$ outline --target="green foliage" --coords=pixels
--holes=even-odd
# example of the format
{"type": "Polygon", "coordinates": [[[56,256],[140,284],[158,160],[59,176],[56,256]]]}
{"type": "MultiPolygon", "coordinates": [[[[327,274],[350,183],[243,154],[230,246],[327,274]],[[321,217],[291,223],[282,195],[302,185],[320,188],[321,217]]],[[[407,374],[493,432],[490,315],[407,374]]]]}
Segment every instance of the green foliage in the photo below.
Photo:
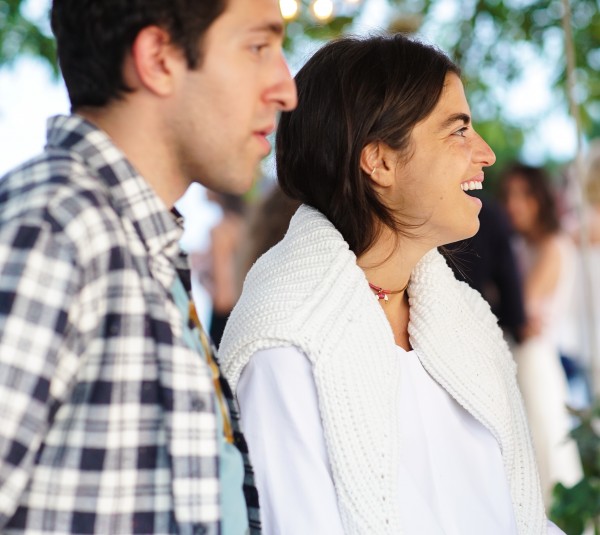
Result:
{"type": "MultiPolygon", "coordinates": [[[[449,53],[462,67],[472,107],[480,129],[484,126],[486,134],[498,156],[497,169],[507,160],[519,154],[524,139],[550,109],[561,108],[566,112],[568,108],[565,89],[566,65],[562,24],[563,8],[561,0],[388,0],[396,13],[389,22],[389,30],[408,33],[425,32],[428,40],[432,40],[449,53]],[[554,100],[547,110],[517,122],[506,114],[505,90],[511,83],[519,81],[531,66],[532,59],[540,59],[550,67],[554,91],[554,100]],[[454,12],[448,20],[437,22],[441,5],[454,12]]],[[[600,78],[597,74],[600,69],[600,12],[598,0],[570,0],[578,69],[577,74],[577,97],[580,104],[585,133],[590,139],[600,129],[600,78]]],[[[295,28],[294,34],[298,34],[298,27],[306,28],[309,35],[322,39],[333,36],[349,27],[347,15],[338,25],[335,18],[323,27],[323,33],[314,31],[314,22],[305,10],[303,16],[293,24],[295,28]]],[[[288,43],[289,50],[303,44],[302,40],[292,38],[288,43]]],[[[359,17],[365,1],[353,15],[359,17]]]]}
{"type": "Polygon", "coordinates": [[[578,445],[582,460],[584,475],[583,479],[569,489],[560,483],[554,488],[553,503],[550,518],[569,535],[582,535],[586,527],[590,524],[594,526],[594,535],[600,535],[600,402],[594,408],[580,411],[572,411],[579,421],[579,425],[571,432],[571,436],[575,439],[578,445]]]}
{"type": "Polygon", "coordinates": [[[52,69],[55,75],[58,75],[55,41],[45,30],[48,21],[35,21],[24,16],[22,10],[25,0],[0,0],[0,67],[12,65],[17,58],[27,55],[43,59],[52,69]]]}
{"type": "Polygon", "coordinates": [[[320,40],[328,40],[340,35],[353,21],[352,17],[345,16],[343,17],[337,17],[324,24],[305,25],[304,30],[304,35],[310,38],[320,40]]]}
{"type": "MultiPolygon", "coordinates": [[[[457,22],[460,30],[445,37],[445,46],[464,69],[468,79],[474,79],[478,85],[477,91],[487,99],[491,114],[501,122],[507,121],[502,110],[502,98],[497,89],[519,79],[529,67],[532,58],[540,58],[552,67],[555,93],[555,105],[567,110],[565,85],[566,75],[565,45],[562,25],[563,5],[561,0],[478,0],[465,3],[464,9],[460,10],[461,17],[457,22]]],[[[577,97],[581,107],[584,128],[587,135],[591,136],[592,130],[600,121],[600,80],[597,75],[600,65],[600,12],[597,0],[570,0],[572,24],[575,44],[577,69],[577,97]]],[[[519,125],[527,130],[527,125],[519,125]]]]}
{"type": "Polygon", "coordinates": [[[490,168],[485,171],[485,178],[486,182],[485,187],[488,191],[495,191],[498,183],[498,179],[500,174],[509,163],[519,159],[520,154],[520,150],[524,143],[525,135],[523,129],[511,124],[506,121],[501,121],[497,119],[491,119],[486,121],[479,121],[475,122],[474,126],[477,131],[493,149],[496,156],[496,163],[490,168]]]}
{"type": "Polygon", "coordinates": [[[289,51],[293,51],[301,40],[307,39],[316,41],[325,42],[341,35],[349,28],[354,19],[350,16],[338,16],[320,24],[314,21],[305,10],[299,18],[288,25],[284,44],[284,48],[289,51]]]}

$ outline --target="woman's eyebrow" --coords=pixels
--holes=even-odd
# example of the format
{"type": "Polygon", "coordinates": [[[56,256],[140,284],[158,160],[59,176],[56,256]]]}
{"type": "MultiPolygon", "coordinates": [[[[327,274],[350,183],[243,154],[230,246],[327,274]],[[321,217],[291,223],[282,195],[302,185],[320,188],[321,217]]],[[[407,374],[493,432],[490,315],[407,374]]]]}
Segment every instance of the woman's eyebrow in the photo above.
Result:
{"type": "Polygon", "coordinates": [[[465,125],[469,125],[471,122],[471,118],[469,114],[463,113],[456,113],[451,115],[447,118],[441,123],[440,130],[444,130],[449,127],[453,124],[458,121],[462,121],[465,125]]]}

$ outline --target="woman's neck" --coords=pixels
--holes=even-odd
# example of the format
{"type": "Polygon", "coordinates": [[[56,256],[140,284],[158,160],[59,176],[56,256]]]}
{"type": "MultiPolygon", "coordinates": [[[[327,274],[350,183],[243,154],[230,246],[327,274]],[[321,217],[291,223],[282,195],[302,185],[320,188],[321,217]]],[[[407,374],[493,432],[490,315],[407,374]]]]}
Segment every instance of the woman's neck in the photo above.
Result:
{"type": "Polygon", "coordinates": [[[394,235],[390,232],[382,232],[374,244],[366,251],[357,258],[357,264],[364,272],[368,281],[377,286],[393,292],[405,287],[416,264],[432,248],[424,246],[414,239],[410,239],[394,235]]]}
{"type": "MultiPolygon", "coordinates": [[[[380,303],[394,334],[396,344],[408,351],[412,349],[408,336],[409,308],[407,290],[401,291],[407,284],[414,267],[429,249],[417,241],[395,236],[390,233],[382,233],[370,249],[358,257],[357,264],[364,272],[368,281],[374,285],[392,293],[387,295],[388,299],[380,299],[380,303]]],[[[378,295],[374,290],[374,296],[378,295]]]]}

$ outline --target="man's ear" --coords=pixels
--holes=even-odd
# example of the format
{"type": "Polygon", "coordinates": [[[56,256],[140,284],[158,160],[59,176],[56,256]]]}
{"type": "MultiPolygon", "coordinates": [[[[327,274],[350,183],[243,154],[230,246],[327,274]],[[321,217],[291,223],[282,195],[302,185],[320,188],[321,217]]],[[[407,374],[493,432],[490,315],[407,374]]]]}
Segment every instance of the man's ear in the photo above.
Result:
{"type": "Polygon", "coordinates": [[[394,184],[394,175],[395,163],[391,161],[395,158],[393,150],[388,147],[385,143],[378,141],[370,143],[363,148],[361,152],[360,164],[363,171],[380,187],[388,187],[394,184]]]}
{"type": "Polygon", "coordinates": [[[173,45],[170,36],[167,31],[157,26],[149,26],[142,29],[135,38],[131,49],[131,53],[124,63],[124,78],[127,85],[135,90],[142,87],[159,96],[168,96],[175,89],[177,72],[184,68],[188,68],[182,51],[173,45]]]}

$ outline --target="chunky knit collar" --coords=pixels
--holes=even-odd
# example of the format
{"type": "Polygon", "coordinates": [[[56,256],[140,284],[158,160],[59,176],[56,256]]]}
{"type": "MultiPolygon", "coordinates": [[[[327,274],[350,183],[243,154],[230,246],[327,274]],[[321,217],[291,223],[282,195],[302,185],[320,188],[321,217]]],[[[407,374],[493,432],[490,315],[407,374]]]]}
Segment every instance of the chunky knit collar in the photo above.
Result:
{"type": "MultiPolygon", "coordinates": [[[[295,215],[284,239],[257,262],[247,277],[241,299],[233,311],[221,344],[222,367],[234,390],[244,366],[256,351],[270,347],[294,345],[302,349],[312,363],[325,435],[342,520],[347,534],[400,534],[401,530],[397,508],[398,466],[403,447],[399,427],[399,405],[400,367],[396,354],[393,333],[382,309],[373,295],[353,253],[334,226],[318,211],[303,205],[295,215]]],[[[409,337],[426,371],[459,403],[493,433],[500,446],[510,486],[517,524],[521,535],[545,534],[546,524],[534,459],[511,355],[488,305],[477,292],[457,280],[441,255],[435,249],[424,256],[413,272],[408,290],[410,307],[409,337]]]]}

